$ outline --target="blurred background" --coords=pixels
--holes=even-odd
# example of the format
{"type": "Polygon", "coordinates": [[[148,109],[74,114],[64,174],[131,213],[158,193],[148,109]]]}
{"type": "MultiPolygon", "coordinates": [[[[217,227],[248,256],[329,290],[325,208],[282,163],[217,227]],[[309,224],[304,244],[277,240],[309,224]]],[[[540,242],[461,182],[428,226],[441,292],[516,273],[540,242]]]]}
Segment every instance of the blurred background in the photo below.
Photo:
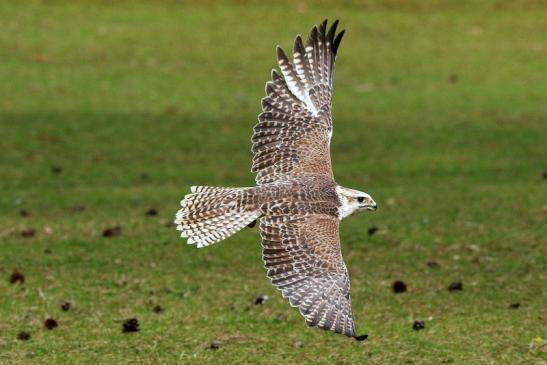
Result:
{"type": "Polygon", "coordinates": [[[545,364],[547,316],[545,312],[547,268],[547,2],[539,1],[265,1],[7,1],[0,4],[0,362],[8,364],[141,363],[270,363],[545,364]],[[338,19],[346,32],[337,59],[334,95],[334,134],[331,150],[335,175],[339,184],[371,193],[380,206],[378,212],[351,217],[341,224],[342,247],[352,282],[352,300],[359,333],[369,333],[369,340],[362,344],[331,333],[305,328],[303,319],[270,284],[262,264],[258,228],[246,229],[225,242],[200,250],[186,245],[171,224],[180,201],[191,185],[252,186],[250,139],[278,44],[290,52],[296,34],[304,34],[324,19],[338,19]]]}

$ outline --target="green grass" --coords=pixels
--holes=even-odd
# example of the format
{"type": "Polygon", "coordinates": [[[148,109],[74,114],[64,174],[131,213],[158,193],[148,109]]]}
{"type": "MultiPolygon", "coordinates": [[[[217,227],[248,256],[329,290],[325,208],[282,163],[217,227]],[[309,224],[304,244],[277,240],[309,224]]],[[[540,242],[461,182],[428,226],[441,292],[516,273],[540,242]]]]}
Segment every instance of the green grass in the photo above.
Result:
{"type": "Polygon", "coordinates": [[[542,175],[547,169],[547,78],[546,3],[539,2],[464,1],[460,2],[408,1],[330,3],[202,2],[197,6],[179,2],[5,1],[0,4],[0,362],[7,364],[308,363],[335,364],[545,364],[547,331],[547,239],[547,183],[542,175]],[[369,340],[361,344],[339,335],[306,328],[300,315],[285,302],[265,277],[257,229],[247,229],[219,245],[200,250],[187,246],[172,227],[167,227],[189,185],[249,186],[254,183],[250,168],[250,137],[278,42],[288,50],[296,33],[303,33],[325,17],[339,17],[347,32],[338,58],[334,102],[335,130],[331,153],[338,183],[371,193],[381,208],[376,213],[354,216],[341,223],[342,248],[351,275],[353,307],[359,333],[369,333],[369,340]],[[136,333],[121,333],[121,320],[137,316],[142,329],[136,333]],[[395,296],[390,287],[393,280],[405,280],[410,290],[395,296]],[[123,231],[120,237],[102,238],[102,230],[120,224],[123,231]],[[9,284],[9,277],[16,268],[25,274],[25,284],[9,284]],[[49,332],[42,324],[48,316],[57,319],[59,327],[49,332]],[[261,293],[271,297],[265,306],[253,306],[253,298],[261,293]],[[463,292],[448,292],[447,287],[454,280],[463,281],[463,292]],[[424,331],[411,330],[414,318],[427,322],[424,331]],[[209,343],[218,338],[224,343],[218,351],[208,349],[209,343]],[[69,299],[75,306],[68,312],[61,311],[60,304],[69,299]],[[31,334],[29,342],[15,339],[23,329],[31,334]],[[158,217],[144,216],[150,206],[159,209],[158,217]],[[21,238],[24,229],[36,229],[35,237],[21,238]],[[166,310],[158,315],[151,310],[157,303],[166,310]],[[376,235],[368,236],[369,227],[380,227],[376,235]],[[74,205],[85,205],[84,212],[73,212],[74,205]],[[52,166],[63,167],[60,174],[51,173],[52,166]],[[20,217],[22,208],[30,212],[30,217],[20,217]]]}

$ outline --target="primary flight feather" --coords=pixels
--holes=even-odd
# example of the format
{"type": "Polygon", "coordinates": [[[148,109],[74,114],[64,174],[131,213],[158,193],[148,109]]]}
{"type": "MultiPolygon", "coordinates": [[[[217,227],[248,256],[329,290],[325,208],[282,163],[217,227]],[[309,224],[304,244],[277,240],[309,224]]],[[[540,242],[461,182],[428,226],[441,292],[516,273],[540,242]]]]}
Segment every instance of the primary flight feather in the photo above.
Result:
{"type": "Polygon", "coordinates": [[[175,222],[182,237],[188,237],[187,243],[202,247],[221,241],[260,218],[263,258],[268,277],[292,306],[298,307],[307,324],[359,339],[367,338],[356,334],[351,307],[349,275],[342,257],[339,235],[339,221],[359,210],[376,210],[377,205],[368,194],[339,186],[334,179],[331,165],[330,146],[332,135],[332,120],[331,105],[334,67],[336,56],[344,31],[337,33],[338,20],[328,30],[326,20],[318,26],[313,27],[305,43],[299,35],[295,39],[292,62],[281,48],[277,46],[277,57],[281,75],[273,69],[271,79],[266,85],[266,96],[262,100],[262,110],[252,137],[252,172],[256,173],[256,187],[233,188],[194,186],[181,202],[182,208],[177,212],[175,222]]]}

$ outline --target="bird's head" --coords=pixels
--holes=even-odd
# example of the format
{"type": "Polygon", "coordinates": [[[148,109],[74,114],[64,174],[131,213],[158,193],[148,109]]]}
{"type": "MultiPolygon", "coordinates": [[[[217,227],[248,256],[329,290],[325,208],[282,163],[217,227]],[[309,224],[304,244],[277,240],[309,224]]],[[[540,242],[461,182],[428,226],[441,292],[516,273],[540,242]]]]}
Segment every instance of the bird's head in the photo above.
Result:
{"type": "Polygon", "coordinates": [[[339,209],[340,220],[356,212],[364,210],[374,211],[377,210],[377,205],[376,203],[369,194],[356,190],[342,187],[338,186],[336,190],[340,201],[341,205],[339,209]]]}

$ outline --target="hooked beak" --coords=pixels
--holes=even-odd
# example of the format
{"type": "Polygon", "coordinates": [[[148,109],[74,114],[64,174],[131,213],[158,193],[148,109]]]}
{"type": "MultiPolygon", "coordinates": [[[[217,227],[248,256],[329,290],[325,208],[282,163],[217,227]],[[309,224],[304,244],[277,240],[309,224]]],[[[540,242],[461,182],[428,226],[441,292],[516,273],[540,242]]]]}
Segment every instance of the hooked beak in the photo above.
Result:
{"type": "Polygon", "coordinates": [[[375,211],[377,210],[378,206],[376,202],[371,198],[364,207],[366,210],[375,211]]]}

